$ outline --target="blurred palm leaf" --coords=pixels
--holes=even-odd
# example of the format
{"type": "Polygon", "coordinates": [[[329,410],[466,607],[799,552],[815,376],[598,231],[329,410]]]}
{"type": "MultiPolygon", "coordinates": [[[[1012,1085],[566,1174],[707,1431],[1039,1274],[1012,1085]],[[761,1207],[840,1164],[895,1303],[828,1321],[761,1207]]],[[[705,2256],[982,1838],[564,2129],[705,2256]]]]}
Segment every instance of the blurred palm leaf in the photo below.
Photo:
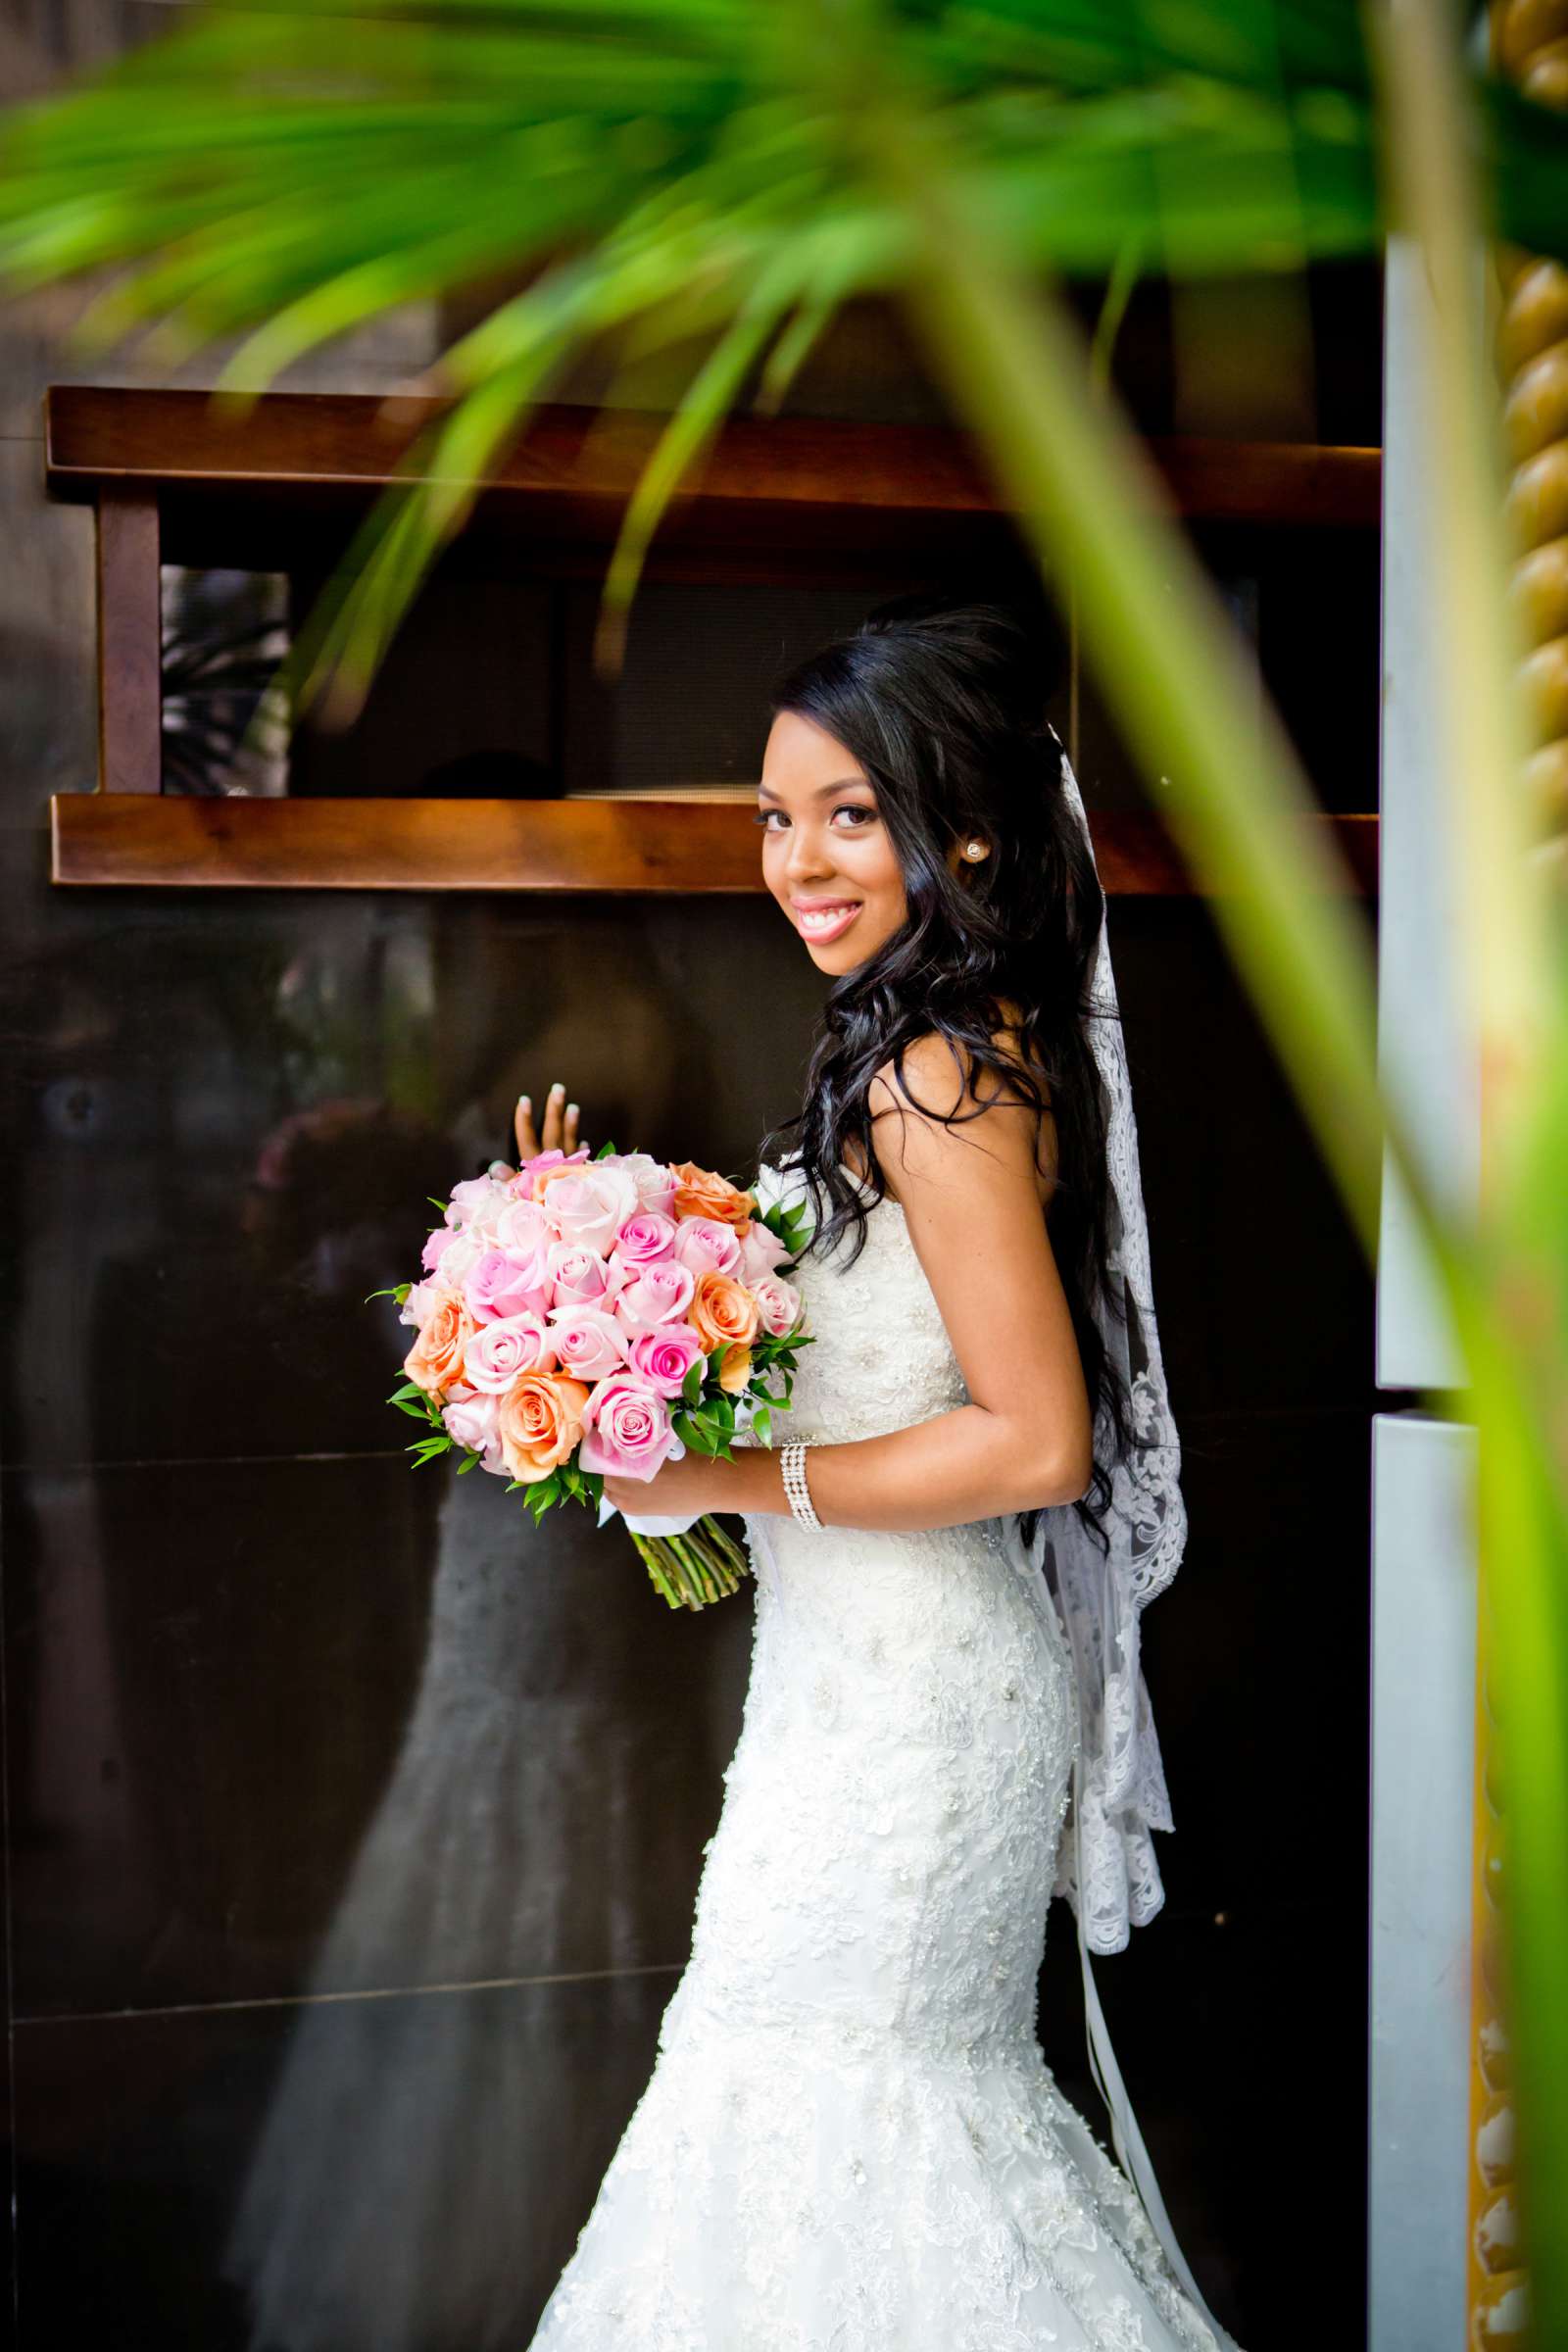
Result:
{"type": "MultiPolygon", "coordinates": [[[[118,273],[77,329],[83,351],[143,333],[148,361],[168,366],[214,342],[245,337],[220,378],[228,392],[258,391],[303,355],[403,305],[514,272],[534,273],[528,289],[448,353],[427,386],[453,404],[412,449],[310,619],[280,683],[294,705],[327,694],[333,714],[352,717],[427,568],[540,398],[582,348],[609,336],[628,358],[660,338],[717,335],[631,504],[607,582],[599,658],[612,662],[649,537],[725,412],[753,386],[770,407],[844,300],[905,287],[912,249],[904,214],[858,154],[835,63],[853,46],[857,12],[747,0],[419,0],[373,7],[311,0],[197,13],[71,94],[12,113],[0,143],[0,282],[18,289],[112,267],[118,273]]],[[[1382,234],[1369,72],[1357,11],[1339,0],[1155,9],[1055,0],[909,1],[879,23],[899,78],[943,120],[970,208],[1022,258],[1058,272],[1100,275],[1130,252],[1172,274],[1297,268],[1304,257],[1369,252],[1382,234]]],[[[1556,119],[1490,81],[1502,232],[1568,251],[1568,167],[1556,119]]]]}

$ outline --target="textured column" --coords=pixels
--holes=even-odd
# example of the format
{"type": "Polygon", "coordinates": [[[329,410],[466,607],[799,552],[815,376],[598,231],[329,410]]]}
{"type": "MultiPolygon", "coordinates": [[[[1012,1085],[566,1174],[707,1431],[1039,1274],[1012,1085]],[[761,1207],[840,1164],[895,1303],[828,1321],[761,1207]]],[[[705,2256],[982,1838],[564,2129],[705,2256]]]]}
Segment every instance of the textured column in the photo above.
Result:
{"type": "MultiPolygon", "coordinates": [[[[1526,653],[1523,684],[1535,743],[1523,776],[1542,844],[1550,848],[1559,880],[1568,879],[1568,269],[1504,243],[1494,254],[1499,287],[1496,349],[1509,458],[1508,519],[1516,551],[1510,584],[1526,653]]],[[[1498,1914],[1502,1841],[1490,1688],[1490,1634],[1483,1578],[1477,1640],[1475,1748],[1469,2233],[1469,2344],[1478,2347],[1522,2339],[1528,2322],[1528,2290],[1520,2264],[1515,2194],[1514,2115],[1498,1914]]],[[[1492,63],[1540,102],[1568,108],[1568,4],[1561,0],[1494,0],[1488,16],[1492,63]]]]}
{"type": "MultiPolygon", "coordinates": [[[[1537,740],[1525,776],[1543,839],[1554,844],[1560,874],[1568,875],[1568,268],[1503,244],[1494,251],[1501,297],[1497,333],[1497,361],[1505,391],[1505,418],[1512,471],[1508,494],[1509,519],[1518,553],[1511,583],[1527,652],[1524,676],[1537,740]]],[[[1493,61],[1537,101],[1568,110],[1568,0],[1509,0],[1493,8],[1490,24],[1493,61]]]]}

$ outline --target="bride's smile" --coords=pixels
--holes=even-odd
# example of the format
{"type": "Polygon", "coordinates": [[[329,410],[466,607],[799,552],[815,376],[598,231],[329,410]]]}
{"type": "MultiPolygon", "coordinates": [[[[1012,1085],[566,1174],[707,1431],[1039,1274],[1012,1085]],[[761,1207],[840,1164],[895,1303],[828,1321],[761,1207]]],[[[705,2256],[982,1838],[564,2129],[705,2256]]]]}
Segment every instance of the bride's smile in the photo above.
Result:
{"type": "Polygon", "coordinates": [[[902,868],[870,780],[841,744],[807,716],[786,710],[776,717],[769,735],[759,791],[759,821],[763,829],[762,863],[765,884],[806,944],[818,968],[836,977],[867,959],[903,926],[908,914],[902,868]]]}
{"type": "Polygon", "coordinates": [[[860,902],[854,900],[814,900],[793,899],[791,903],[795,909],[802,933],[823,945],[842,936],[859,912],[860,902]]]}

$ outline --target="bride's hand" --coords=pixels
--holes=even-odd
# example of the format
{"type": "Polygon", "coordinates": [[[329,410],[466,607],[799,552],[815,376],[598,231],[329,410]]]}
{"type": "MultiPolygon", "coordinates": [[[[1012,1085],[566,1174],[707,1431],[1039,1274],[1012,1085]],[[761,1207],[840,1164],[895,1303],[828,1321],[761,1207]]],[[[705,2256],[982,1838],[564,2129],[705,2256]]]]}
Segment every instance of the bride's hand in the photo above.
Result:
{"type": "Polygon", "coordinates": [[[687,1513],[698,1514],[715,1508],[735,1507],[718,1498],[729,1464],[689,1450],[678,1459],[666,1460],[650,1481],[606,1475],[603,1494],[614,1507],[630,1517],[678,1517],[687,1513]]]}
{"type": "Polygon", "coordinates": [[[531,1097],[520,1096],[515,1108],[514,1123],[519,1165],[546,1152],[559,1149],[569,1154],[579,1148],[579,1105],[565,1101],[565,1088],[557,1081],[548,1091],[541,1127],[535,1128],[531,1097]]]}
{"type": "Polygon", "coordinates": [[[679,1458],[667,1459],[649,1481],[606,1475],[603,1492],[610,1502],[628,1517],[679,1517],[716,1511],[767,1513],[787,1510],[776,1454],[759,1446],[739,1443],[730,1457],[712,1457],[688,1449],[679,1458]]]}

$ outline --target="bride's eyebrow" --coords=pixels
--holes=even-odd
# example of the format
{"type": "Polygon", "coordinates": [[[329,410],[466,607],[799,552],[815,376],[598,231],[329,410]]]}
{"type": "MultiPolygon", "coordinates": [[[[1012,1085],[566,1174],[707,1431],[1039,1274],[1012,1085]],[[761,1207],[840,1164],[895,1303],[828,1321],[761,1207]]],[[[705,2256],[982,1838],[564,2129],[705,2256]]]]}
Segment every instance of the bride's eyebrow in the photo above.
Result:
{"type": "MultiPolygon", "coordinates": [[[[869,790],[873,789],[869,778],[862,775],[855,775],[829,782],[813,788],[809,797],[816,800],[822,800],[835,793],[858,787],[869,790]]],[[[757,786],[759,797],[778,802],[783,797],[762,782],[757,786]]]]}

